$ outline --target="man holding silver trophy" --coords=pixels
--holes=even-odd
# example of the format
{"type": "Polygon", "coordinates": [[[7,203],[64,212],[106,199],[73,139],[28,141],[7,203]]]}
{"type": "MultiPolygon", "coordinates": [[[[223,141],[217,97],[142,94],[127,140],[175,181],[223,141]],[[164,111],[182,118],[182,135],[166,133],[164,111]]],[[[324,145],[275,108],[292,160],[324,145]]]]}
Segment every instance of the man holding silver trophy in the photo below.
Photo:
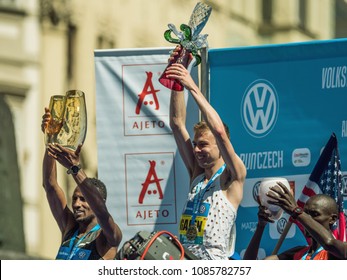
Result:
{"type": "MultiPolygon", "coordinates": [[[[236,234],[236,222],[237,210],[243,197],[243,186],[246,175],[246,169],[242,161],[236,153],[230,141],[228,128],[222,121],[218,114],[206,99],[194,82],[189,72],[182,64],[174,63],[166,71],[167,76],[178,80],[190,93],[199,107],[204,120],[194,126],[194,137],[192,141],[185,126],[186,110],[184,91],[172,91],[170,105],[170,123],[179,151],[189,173],[191,185],[186,206],[180,221],[180,242],[201,259],[229,259],[234,253],[236,234]]],[[[180,49],[179,45],[171,55],[175,56],[180,49]]]]}
{"type": "MultiPolygon", "coordinates": [[[[118,247],[122,238],[122,234],[120,229],[113,219],[106,206],[106,198],[107,194],[106,187],[101,181],[95,178],[89,178],[80,165],[80,157],[82,142],[74,147],[69,139],[78,139],[74,135],[79,135],[81,131],[78,129],[71,134],[68,138],[46,137],[46,149],[43,160],[43,184],[51,211],[58,225],[62,235],[62,242],[57,255],[55,259],[66,260],[82,260],[115,259],[118,247]],[[56,162],[58,162],[67,169],[67,174],[72,175],[77,185],[72,196],[72,210],[69,209],[65,195],[57,180],[57,169],[56,162]],[[55,138],[58,142],[53,142],[55,138]],[[65,143],[62,139],[66,139],[65,143]]],[[[46,134],[51,133],[50,129],[54,120],[50,109],[45,108],[45,113],[42,117],[41,129],[46,134]]],[[[75,109],[74,114],[70,114],[60,127],[64,127],[64,122],[76,122],[77,113],[75,109]]],[[[58,128],[57,135],[60,133],[58,128]]]]}
{"type": "Polygon", "coordinates": [[[186,204],[181,217],[179,231],[181,243],[196,256],[201,259],[213,260],[220,259],[228,259],[234,254],[236,235],[236,222],[237,210],[243,197],[243,187],[246,175],[246,169],[242,161],[236,153],[230,141],[229,129],[222,121],[219,115],[207,100],[193,80],[187,68],[194,56],[197,65],[200,61],[200,57],[197,53],[201,48],[206,46],[206,35],[199,35],[211,12],[211,8],[203,3],[197,3],[188,25],[180,25],[182,33],[178,32],[173,25],[169,25],[170,30],[166,31],[164,36],[170,42],[179,44],[171,54],[168,65],[159,81],[165,86],[171,89],[170,112],[170,124],[181,156],[190,176],[190,190],[186,204]],[[185,93],[184,89],[187,89],[200,109],[203,120],[194,126],[194,139],[191,139],[185,124],[186,114],[185,93]],[[171,31],[177,36],[179,40],[172,40],[171,31]]]}

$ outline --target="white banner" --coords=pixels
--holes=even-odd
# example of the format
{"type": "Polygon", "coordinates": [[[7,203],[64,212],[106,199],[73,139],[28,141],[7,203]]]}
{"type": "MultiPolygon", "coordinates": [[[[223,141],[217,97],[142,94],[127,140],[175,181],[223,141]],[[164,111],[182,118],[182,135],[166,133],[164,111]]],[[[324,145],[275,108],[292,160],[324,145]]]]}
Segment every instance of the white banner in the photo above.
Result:
{"type": "MultiPolygon", "coordinates": [[[[130,239],[138,232],[144,230],[149,232],[163,230],[178,235],[178,222],[188,193],[189,179],[188,174],[180,157],[169,124],[169,110],[170,90],[159,84],[158,79],[166,67],[171,48],[160,49],[100,50],[95,51],[97,140],[98,152],[98,176],[106,185],[108,190],[107,207],[123,232],[123,238],[122,243],[130,239]]],[[[198,108],[186,92],[187,109],[188,113],[187,128],[192,128],[199,118],[198,108]]],[[[197,68],[192,68],[192,76],[197,82],[198,76],[197,68]]]]}

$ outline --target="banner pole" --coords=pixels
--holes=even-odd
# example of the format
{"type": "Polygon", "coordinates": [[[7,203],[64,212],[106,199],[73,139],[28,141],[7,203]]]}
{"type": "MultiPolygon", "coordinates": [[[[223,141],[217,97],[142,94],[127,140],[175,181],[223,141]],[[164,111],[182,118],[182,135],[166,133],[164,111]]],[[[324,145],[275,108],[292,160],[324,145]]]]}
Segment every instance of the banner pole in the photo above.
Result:
{"type": "Polygon", "coordinates": [[[288,232],[292,224],[292,222],[290,221],[288,221],[278,241],[272,253],[272,255],[277,255],[278,252],[288,232]]]}
{"type": "Polygon", "coordinates": [[[207,56],[208,52],[206,47],[201,49],[201,53],[200,76],[200,81],[201,91],[205,96],[207,99],[208,100],[210,99],[209,90],[209,69],[207,61],[207,56]]]}

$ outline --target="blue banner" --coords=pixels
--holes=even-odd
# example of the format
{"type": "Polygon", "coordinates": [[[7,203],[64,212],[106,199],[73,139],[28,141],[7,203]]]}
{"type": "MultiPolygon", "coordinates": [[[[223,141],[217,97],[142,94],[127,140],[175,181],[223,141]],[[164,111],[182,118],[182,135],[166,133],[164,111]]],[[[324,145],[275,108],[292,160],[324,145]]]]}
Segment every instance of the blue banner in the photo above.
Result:
{"type": "MultiPolygon", "coordinates": [[[[256,201],[260,180],[269,177],[285,177],[298,198],[314,167],[324,146],[333,132],[337,135],[342,171],[346,170],[347,158],[347,40],[316,41],[276,45],[221,49],[211,49],[208,54],[210,73],[210,102],[230,128],[232,142],[236,151],[247,166],[247,178],[244,190],[244,198],[238,211],[236,250],[242,255],[256,228],[258,205],[256,201]]],[[[259,258],[271,254],[289,218],[285,213],[279,220],[267,227],[262,240],[259,258]]],[[[300,231],[293,224],[279,252],[297,245],[307,244],[300,231]]],[[[346,206],[346,184],[344,184],[344,197],[346,206]]],[[[342,177],[346,181],[347,175],[342,177]]]]}

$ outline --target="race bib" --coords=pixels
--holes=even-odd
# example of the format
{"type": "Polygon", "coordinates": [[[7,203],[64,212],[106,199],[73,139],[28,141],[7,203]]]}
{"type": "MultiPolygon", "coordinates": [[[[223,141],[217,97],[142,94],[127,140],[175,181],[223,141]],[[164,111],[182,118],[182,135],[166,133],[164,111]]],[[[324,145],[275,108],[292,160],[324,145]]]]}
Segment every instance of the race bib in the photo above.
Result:
{"type": "Polygon", "coordinates": [[[209,211],[210,205],[209,203],[203,203],[199,206],[198,213],[196,213],[195,222],[194,224],[191,222],[193,217],[193,202],[189,201],[184,212],[181,217],[180,222],[179,232],[180,236],[180,241],[185,244],[203,244],[203,235],[207,220],[209,211]]]}

